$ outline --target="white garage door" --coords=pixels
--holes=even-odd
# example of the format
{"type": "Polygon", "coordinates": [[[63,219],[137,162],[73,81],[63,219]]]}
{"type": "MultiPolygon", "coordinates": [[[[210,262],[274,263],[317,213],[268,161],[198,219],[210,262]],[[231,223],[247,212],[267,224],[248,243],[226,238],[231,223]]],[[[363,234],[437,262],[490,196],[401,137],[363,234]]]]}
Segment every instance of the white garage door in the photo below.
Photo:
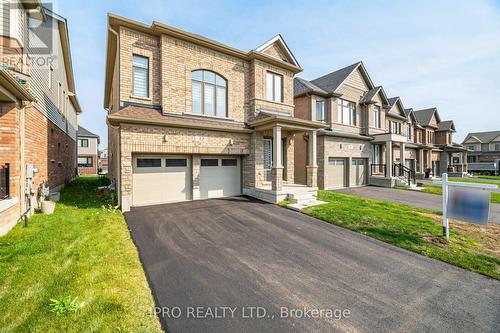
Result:
{"type": "Polygon", "coordinates": [[[145,156],[140,155],[133,158],[133,187],[132,200],[134,206],[157,204],[183,201],[191,199],[191,177],[190,158],[187,156],[145,156]]]}
{"type": "Polygon", "coordinates": [[[200,198],[202,199],[223,197],[239,195],[241,194],[241,175],[240,158],[238,157],[226,156],[205,156],[200,158],[200,198]]]}
{"type": "Polygon", "coordinates": [[[350,186],[361,186],[366,184],[366,159],[352,159],[352,162],[350,176],[350,186]]]}
{"type": "Polygon", "coordinates": [[[329,157],[328,161],[327,170],[327,177],[328,181],[327,186],[328,189],[333,189],[345,187],[346,179],[346,174],[345,169],[346,159],[341,159],[329,157]]]}

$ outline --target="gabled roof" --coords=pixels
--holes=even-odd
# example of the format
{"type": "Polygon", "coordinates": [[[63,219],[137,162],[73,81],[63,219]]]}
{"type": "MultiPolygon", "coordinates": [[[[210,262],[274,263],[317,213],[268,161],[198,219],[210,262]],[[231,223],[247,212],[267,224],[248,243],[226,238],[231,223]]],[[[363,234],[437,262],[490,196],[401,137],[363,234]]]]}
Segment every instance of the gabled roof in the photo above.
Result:
{"type": "Polygon", "coordinates": [[[325,75],[311,81],[312,83],[326,91],[334,93],[344,82],[349,76],[352,73],[359,68],[361,72],[368,84],[369,89],[373,89],[374,85],[365,68],[361,61],[356,63],[338,70],[325,75]]]}
{"type": "Polygon", "coordinates": [[[299,77],[295,77],[294,80],[294,95],[295,97],[300,96],[307,93],[313,93],[321,95],[326,95],[329,93],[315,85],[309,81],[299,77]]]}
{"type": "Polygon", "coordinates": [[[425,127],[426,126],[431,126],[430,123],[434,114],[438,123],[441,121],[439,115],[437,111],[437,108],[433,107],[435,108],[431,108],[419,110],[415,110],[413,111],[416,118],[419,124],[425,127]]]}
{"type": "Polygon", "coordinates": [[[386,109],[386,111],[388,114],[393,116],[407,118],[408,116],[403,105],[400,96],[395,96],[397,97],[392,97],[388,99],[389,105],[386,109]],[[400,113],[397,113],[393,112],[394,108],[397,104],[398,105],[400,109],[400,113]]]}
{"type": "Polygon", "coordinates": [[[379,93],[382,97],[382,101],[384,105],[388,105],[389,101],[385,92],[382,86],[377,86],[367,91],[360,101],[360,104],[369,104],[373,102],[374,97],[379,93]]]}
{"type": "Polygon", "coordinates": [[[479,142],[484,143],[488,143],[492,141],[499,136],[500,136],[500,131],[491,131],[487,132],[481,132],[469,133],[466,137],[463,142],[465,142],[471,138],[472,137],[476,138],[479,142]]]}
{"type": "Polygon", "coordinates": [[[413,108],[409,108],[404,110],[407,117],[411,119],[413,123],[413,125],[421,129],[422,128],[423,128],[418,122],[416,118],[414,113],[413,108]]]}
{"type": "Polygon", "coordinates": [[[438,123],[438,127],[436,131],[449,131],[456,132],[454,123],[452,120],[448,120],[446,121],[442,121],[438,123]]]}
{"type": "Polygon", "coordinates": [[[77,135],[79,137],[91,137],[99,139],[99,137],[98,135],[91,132],[81,126],[78,126],[77,135]]]}
{"type": "Polygon", "coordinates": [[[263,53],[269,48],[273,45],[278,45],[282,49],[289,59],[289,61],[286,61],[298,67],[300,67],[299,63],[298,62],[291,51],[288,47],[282,36],[279,34],[274,37],[266,42],[255,49],[255,51],[263,53]]]}

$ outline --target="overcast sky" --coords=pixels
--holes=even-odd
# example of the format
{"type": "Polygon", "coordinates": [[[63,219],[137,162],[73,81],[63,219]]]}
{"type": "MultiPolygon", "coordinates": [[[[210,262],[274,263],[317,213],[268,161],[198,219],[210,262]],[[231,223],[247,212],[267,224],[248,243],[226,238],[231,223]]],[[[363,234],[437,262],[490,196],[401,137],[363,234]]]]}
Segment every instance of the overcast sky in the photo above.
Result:
{"type": "Polygon", "coordinates": [[[54,3],[56,12],[68,19],[77,93],[83,112],[79,119],[80,124],[101,137],[101,149],[107,146],[107,135],[103,102],[106,25],[106,13],[111,12],[149,24],[155,20],[201,35],[244,50],[251,50],[280,32],[304,71],[298,75],[309,80],[362,60],[376,85],[383,85],[389,97],[400,96],[405,107],[420,108],[437,107],[443,120],[454,119],[457,130],[454,141],[461,142],[468,132],[477,131],[500,130],[500,0],[480,1],[310,1],[192,1],[188,0],[170,1],[163,0],[115,1],[89,0],[85,1],[59,0],[54,3]]]}

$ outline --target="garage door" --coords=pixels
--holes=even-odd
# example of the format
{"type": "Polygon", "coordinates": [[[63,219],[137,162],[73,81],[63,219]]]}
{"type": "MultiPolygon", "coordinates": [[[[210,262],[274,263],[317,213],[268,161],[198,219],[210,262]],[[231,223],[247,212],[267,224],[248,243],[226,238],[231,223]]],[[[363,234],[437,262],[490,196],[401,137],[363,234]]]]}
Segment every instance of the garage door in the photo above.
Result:
{"type": "Polygon", "coordinates": [[[358,186],[365,185],[366,183],[366,159],[352,159],[352,162],[350,176],[350,186],[358,186]]]}
{"type": "Polygon", "coordinates": [[[331,156],[328,160],[327,173],[327,177],[328,181],[327,185],[329,189],[332,189],[345,187],[346,179],[346,175],[345,168],[346,160],[344,159],[331,158],[331,156]]]}
{"type": "Polygon", "coordinates": [[[223,197],[239,195],[241,194],[241,175],[240,158],[238,157],[226,156],[206,156],[200,158],[200,198],[202,199],[223,197]]]}
{"type": "Polygon", "coordinates": [[[133,185],[132,200],[134,206],[157,204],[190,200],[191,196],[191,177],[190,158],[187,156],[144,156],[140,155],[133,158],[133,185]]]}

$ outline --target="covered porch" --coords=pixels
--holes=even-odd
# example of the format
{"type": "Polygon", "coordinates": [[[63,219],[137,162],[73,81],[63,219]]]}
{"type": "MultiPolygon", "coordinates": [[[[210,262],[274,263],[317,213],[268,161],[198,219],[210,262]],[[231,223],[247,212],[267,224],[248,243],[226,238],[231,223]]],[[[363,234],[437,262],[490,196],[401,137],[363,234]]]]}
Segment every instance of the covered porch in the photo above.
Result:
{"type": "Polygon", "coordinates": [[[255,160],[258,176],[255,186],[248,194],[256,197],[265,201],[276,203],[285,200],[297,201],[306,200],[314,200],[317,192],[317,175],[318,171],[317,156],[317,130],[323,128],[324,124],[283,115],[267,115],[250,123],[256,132],[255,149],[255,160]],[[307,171],[307,181],[306,185],[294,183],[294,139],[295,135],[306,135],[308,143],[306,173],[307,171]]]}
{"type": "Polygon", "coordinates": [[[451,177],[463,177],[468,173],[467,166],[467,149],[461,146],[457,145],[449,145],[442,147],[440,154],[440,168],[439,173],[441,174],[446,172],[451,177]]]}

